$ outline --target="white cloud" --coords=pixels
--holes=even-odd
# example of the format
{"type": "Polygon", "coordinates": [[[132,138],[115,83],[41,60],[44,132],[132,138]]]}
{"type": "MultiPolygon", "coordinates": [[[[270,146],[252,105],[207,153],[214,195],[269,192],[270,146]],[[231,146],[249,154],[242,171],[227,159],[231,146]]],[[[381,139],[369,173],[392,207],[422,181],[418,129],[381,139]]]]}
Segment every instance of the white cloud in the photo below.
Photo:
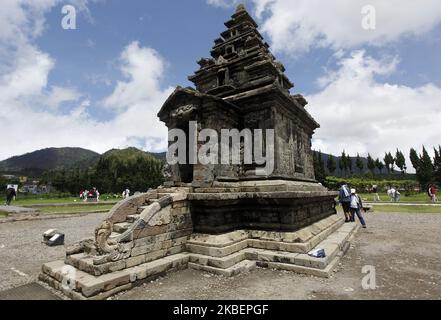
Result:
{"type": "Polygon", "coordinates": [[[207,3],[210,5],[214,5],[212,6],[227,8],[235,5],[242,1],[239,0],[207,0],[207,3]]]}
{"type": "Polygon", "coordinates": [[[104,106],[121,111],[135,104],[139,101],[151,101],[157,99],[158,95],[162,95],[159,85],[161,79],[165,68],[163,60],[156,51],[150,48],[141,48],[139,42],[133,42],[125,48],[120,57],[121,63],[121,71],[127,80],[118,82],[114,91],[111,96],[107,97],[104,101],[104,106]]]}
{"type": "Polygon", "coordinates": [[[408,155],[410,147],[419,148],[423,145],[430,148],[439,144],[441,135],[441,88],[429,83],[421,87],[413,88],[407,86],[388,83],[381,83],[376,80],[375,76],[393,73],[397,68],[399,59],[391,58],[377,60],[367,56],[364,51],[355,51],[344,57],[339,62],[339,68],[336,72],[326,75],[323,79],[323,90],[306,98],[309,102],[308,110],[322,126],[313,137],[313,147],[324,152],[339,155],[344,149],[352,155],[359,153],[365,155],[369,152],[373,155],[383,157],[385,151],[394,151],[398,148],[408,155]]]}
{"type": "Polygon", "coordinates": [[[255,7],[255,14],[261,19],[262,31],[269,35],[272,45],[272,49],[276,52],[282,52],[297,55],[314,48],[327,47],[337,50],[343,48],[354,48],[367,44],[377,46],[397,40],[406,35],[419,35],[430,30],[441,21],[441,7],[438,0],[405,1],[399,0],[371,0],[367,2],[363,0],[335,0],[331,1],[313,0],[253,0],[255,7]],[[362,8],[367,4],[375,6],[377,18],[376,30],[366,30],[362,28],[362,8]]]}
{"type": "Polygon", "coordinates": [[[56,109],[62,102],[78,101],[81,96],[81,95],[76,89],[59,87],[57,86],[53,86],[47,96],[47,99],[44,104],[50,108],[56,109]]]}
{"type": "MultiPolygon", "coordinates": [[[[164,100],[172,92],[172,88],[160,89],[160,83],[165,67],[165,62],[154,49],[143,47],[137,42],[130,43],[121,53],[121,70],[126,80],[117,83],[112,94],[105,100],[109,108],[113,108],[119,112],[118,116],[109,121],[99,121],[91,117],[89,112],[94,104],[84,94],[72,88],[66,88],[58,85],[48,86],[49,73],[56,67],[56,61],[48,54],[39,49],[34,40],[44,29],[44,15],[60,1],[41,0],[29,2],[28,1],[3,1],[0,13],[0,126],[2,133],[0,137],[0,144],[8,147],[0,148],[0,159],[50,146],[56,147],[77,146],[103,152],[111,148],[123,147],[130,145],[153,151],[163,150],[166,145],[166,127],[155,117],[164,100]],[[77,106],[63,113],[57,108],[59,104],[67,101],[74,102],[77,106]],[[35,33],[35,25],[39,25],[39,31],[35,33]]],[[[88,0],[79,0],[75,3],[87,4],[88,0]]]]}

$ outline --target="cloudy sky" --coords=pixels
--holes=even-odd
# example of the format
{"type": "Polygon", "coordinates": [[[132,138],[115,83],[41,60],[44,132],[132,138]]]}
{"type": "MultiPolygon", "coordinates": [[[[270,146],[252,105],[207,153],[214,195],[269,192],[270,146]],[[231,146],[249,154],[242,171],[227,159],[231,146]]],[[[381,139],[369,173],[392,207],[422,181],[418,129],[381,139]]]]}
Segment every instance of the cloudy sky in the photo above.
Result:
{"type": "MultiPolygon", "coordinates": [[[[237,1],[219,0],[163,0],[159,1],[129,0],[0,0],[0,159],[47,147],[79,146],[101,152],[117,147],[135,146],[150,151],[165,151],[166,129],[155,116],[164,101],[177,85],[190,85],[186,77],[198,69],[196,62],[200,57],[208,56],[214,40],[225,28],[223,24],[233,12],[237,1]],[[71,3],[77,10],[76,30],[62,29],[62,7],[71,3]]],[[[296,84],[291,93],[303,93],[309,102],[308,110],[322,126],[314,135],[313,148],[339,155],[343,149],[352,154],[382,156],[385,152],[399,148],[407,153],[410,147],[441,145],[441,7],[438,0],[250,0],[243,1],[260,26],[261,31],[278,59],[285,64],[287,76],[296,84]],[[377,14],[375,29],[364,29],[362,21],[366,22],[366,5],[377,14]]]]}

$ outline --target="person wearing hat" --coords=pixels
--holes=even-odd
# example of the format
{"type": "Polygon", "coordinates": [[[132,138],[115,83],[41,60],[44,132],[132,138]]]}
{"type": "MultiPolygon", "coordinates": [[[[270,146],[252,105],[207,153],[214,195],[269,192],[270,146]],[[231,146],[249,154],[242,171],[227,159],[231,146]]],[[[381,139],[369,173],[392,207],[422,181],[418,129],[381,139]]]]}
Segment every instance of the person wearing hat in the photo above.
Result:
{"type": "Polygon", "coordinates": [[[355,222],[355,216],[356,214],[361,223],[363,228],[366,228],[366,224],[363,217],[361,213],[361,210],[363,207],[361,199],[356,193],[356,189],[351,189],[351,199],[350,204],[351,218],[351,222],[355,222]]]}

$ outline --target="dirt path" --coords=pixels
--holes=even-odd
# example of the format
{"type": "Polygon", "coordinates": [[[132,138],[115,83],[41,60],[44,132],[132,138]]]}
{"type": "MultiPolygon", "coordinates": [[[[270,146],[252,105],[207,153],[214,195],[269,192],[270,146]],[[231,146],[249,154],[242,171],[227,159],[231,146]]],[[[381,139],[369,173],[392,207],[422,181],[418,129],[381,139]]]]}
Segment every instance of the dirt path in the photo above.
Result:
{"type": "Polygon", "coordinates": [[[26,284],[35,281],[41,269],[43,263],[55,260],[64,259],[65,255],[65,249],[63,246],[57,247],[48,247],[42,243],[42,234],[47,230],[53,228],[58,229],[66,235],[65,242],[67,245],[72,244],[82,239],[92,237],[95,228],[103,218],[103,214],[90,214],[83,216],[72,216],[68,218],[44,220],[21,221],[9,223],[0,223],[0,291],[26,284]]]}
{"type": "Polygon", "coordinates": [[[172,274],[118,296],[118,299],[283,299],[441,299],[441,215],[437,214],[370,213],[366,216],[369,229],[359,231],[353,246],[342,260],[338,271],[331,279],[322,279],[288,272],[260,269],[231,278],[225,278],[191,270],[187,270],[172,274]],[[361,271],[364,265],[375,266],[377,290],[363,290],[361,283],[364,276],[361,271]]]}
{"type": "MultiPolygon", "coordinates": [[[[331,279],[322,279],[288,272],[260,269],[231,278],[226,278],[192,270],[186,270],[170,274],[151,283],[148,283],[115,297],[119,299],[427,299],[441,299],[441,214],[371,213],[366,215],[369,229],[360,231],[353,246],[342,260],[338,271],[331,279]],[[365,265],[375,266],[377,290],[362,290],[361,282],[365,275],[360,272],[365,265]]],[[[62,219],[35,221],[28,221],[0,224],[0,291],[34,281],[38,275],[42,263],[64,258],[64,247],[51,248],[41,244],[41,233],[50,228],[58,228],[66,233],[67,244],[92,236],[94,228],[102,219],[102,215],[96,214],[87,216],[62,219]]]]}

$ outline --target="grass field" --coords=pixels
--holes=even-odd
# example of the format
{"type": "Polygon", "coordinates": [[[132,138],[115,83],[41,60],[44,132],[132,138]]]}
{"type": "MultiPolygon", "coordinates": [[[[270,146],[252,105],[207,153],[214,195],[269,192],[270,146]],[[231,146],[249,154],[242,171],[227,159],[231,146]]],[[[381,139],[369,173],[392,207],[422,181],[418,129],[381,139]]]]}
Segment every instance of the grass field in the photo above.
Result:
{"type": "Polygon", "coordinates": [[[20,206],[30,205],[37,204],[44,204],[63,203],[74,203],[74,199],[78,201],[78,198],[74,197],[54,198],[27,198],[18,196],[16,199],[11,205],[20,206]]]}
{"type": "MultiPolygon", "coordinates": [[[[391,213],[437,213],[441,214],[441,206],[434,207],[434,206],[422,206],[414,205],[416,206],[395,205],[372,205],[373,209],[372,213],[375,214],[376,212],[391,213]]],[[[337,209],[338,212],[342,213],[342,209],[341,206],[338,206],[337,209]]],[[[371,212],[367,213],[371,215],[371,212]]]]}
{"type": "MultiPolygon", "coordinates": [[[[426,193],[423,193],[415,194],[407,196],[403,193],[401,193],[400,200],[400,202],[419,203],[429,203],[432,201],[431,200],[426,193]]],[[[363,199],[367,199],[367,201],[374,201],[374,195],[370,193],[369,194],[365,193],[361,193],[360,195],[363,199]]],[[[379,194],[381,202],[382,201],[390,201],[390,197],[385,193],[381,193],[379,194]]]]}
{"type": "MultiPolygon", "coordinates": [[[[47,198],[49,199],[41,198],[42,199],[34,198],[27,199],[25,198],[19,198],[19,196],[16,200],[11,203],[11,205],[18,206],[28,206],[44,204],[63,204],[82,205],[84,202],[79,199],[80,198],[75,197],[53,198],[47,198]]],[[[108,200],[100,198],[101,202],[96,203],[96,205],[101,205],[102,201],[111,201],[115,202],[120,200],[122,199],[114,198],[108,200]]]]}
{"type": "Polygon", "coordinates": [[[53,214],[57,213],[64,214],[89,213],[88,212],[102,211],[106,210],[106,211],[110,210],[113,206],[114,205],[101,205],[97,206],[81,206],[83,207],[75,206],[59,206],[41,207],[37,209],[43,214],[53,214]]]}

